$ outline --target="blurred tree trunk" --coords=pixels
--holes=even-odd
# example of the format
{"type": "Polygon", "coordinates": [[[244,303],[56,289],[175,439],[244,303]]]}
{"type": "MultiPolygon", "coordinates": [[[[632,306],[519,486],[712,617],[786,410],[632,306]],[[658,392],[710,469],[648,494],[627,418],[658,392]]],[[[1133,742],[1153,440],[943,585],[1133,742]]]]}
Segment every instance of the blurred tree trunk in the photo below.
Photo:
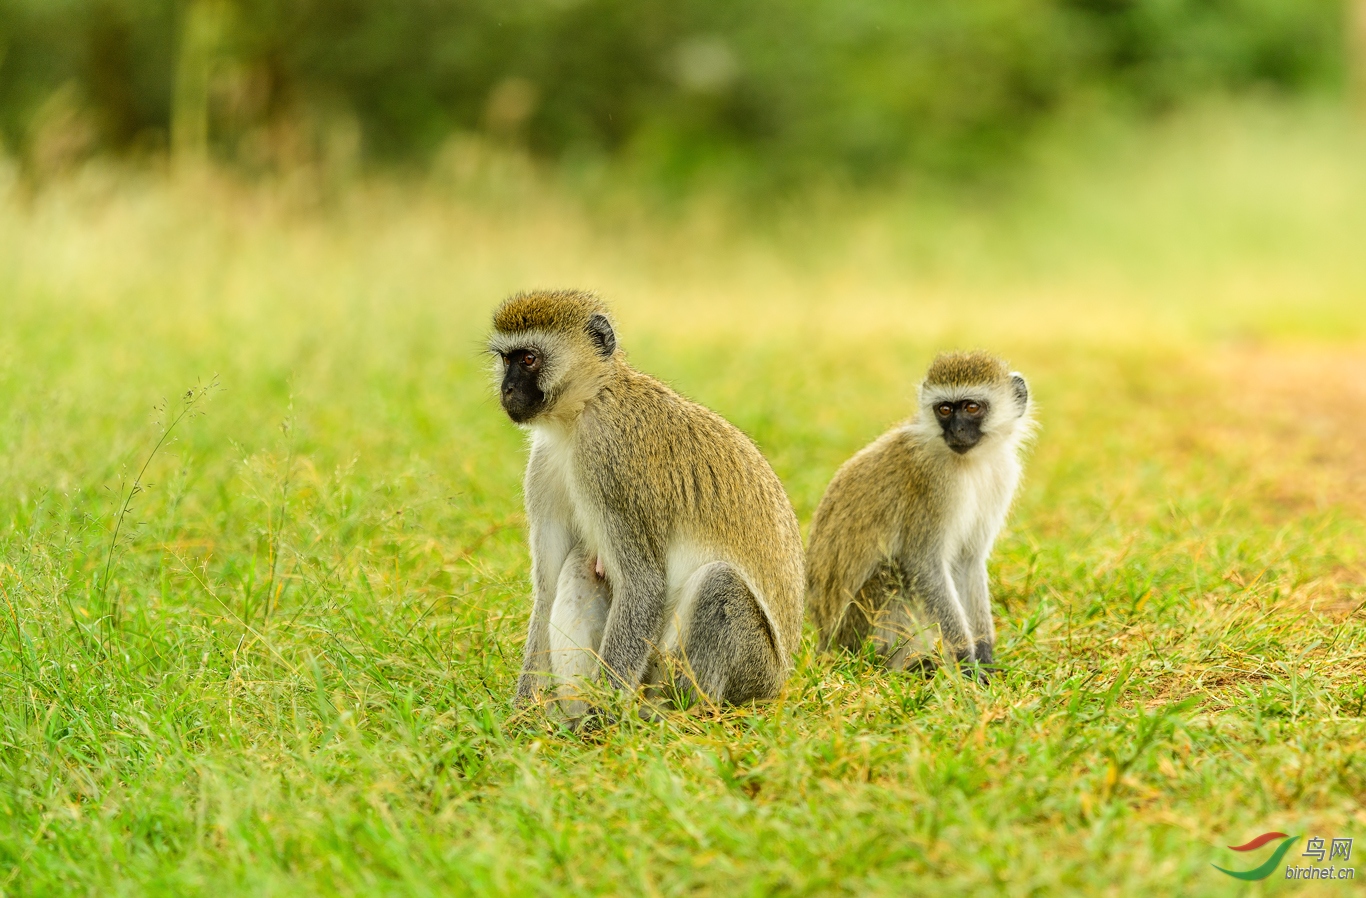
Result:
{"type": "Polygon", "coordinates": [[[1351,100],[1358,115],[1366,118],[1366,0],[1349,0],[1347,7],[1348,54],[1351,100]]]}
{"type": "Polygon", "coordinates": [[[184,12],[177,58],[171,124],[173,157],[177,163],[201,161],[206,157],[208,144],[210,86],[215,62],[222,45],[227,21],[227,8],[221,0],[192,0],[184,12]]]}

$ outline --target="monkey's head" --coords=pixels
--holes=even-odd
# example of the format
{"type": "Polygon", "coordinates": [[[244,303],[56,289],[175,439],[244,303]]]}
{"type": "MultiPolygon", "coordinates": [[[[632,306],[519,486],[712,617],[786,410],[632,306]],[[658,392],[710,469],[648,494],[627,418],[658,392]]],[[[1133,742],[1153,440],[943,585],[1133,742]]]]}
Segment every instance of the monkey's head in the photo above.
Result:
{"type": "Polygon", "coordinates": [[[933,362],[919,388],[919,428],[927,435],[941,436],[948,448],[962,456],[977,447],[1015,434],[1028,421],[1030,398],[1027,384],[1022,375],[1011,371],[1003,360],[983,352],[953,352],[940,354],[933,362]]]}
{"type": "Polygon", "coordinates": [[[489,349],[496,359],[496,372],[500,379],[500,403],[511,419],[521,425],[542,416],[571,410],[591,398],[610,369],[618,344],[604,304],[595,294],[584,291],[535,291],[514,294],[504,301],[494,313],[489,349]]]}

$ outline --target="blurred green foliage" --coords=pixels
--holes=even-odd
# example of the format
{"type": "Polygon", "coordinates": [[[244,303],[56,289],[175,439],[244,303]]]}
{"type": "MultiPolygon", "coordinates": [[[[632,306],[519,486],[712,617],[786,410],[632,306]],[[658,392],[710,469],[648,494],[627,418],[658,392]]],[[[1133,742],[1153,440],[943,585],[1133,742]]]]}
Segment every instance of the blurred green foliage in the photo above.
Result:
{"type": "Polygon", "coordinates": [[[752,175],[804,176],[816,171],[863,180],[908,166],[970,172],[1007,158],[1032,129],[1069,108],[1102,102],[1151,112],[1205,93],[1268,89],[1291,92],[1332,88],[1342,79],[1343,0],[807,0],[793,4],[765,0],[341,0],[0,0],[0,131],[11,150],[38,157],[102,150],[133,151],[167,145],[177,115],[206,117],[212,152],[250,165],[330,143],[369,160],[426,160],[453,133],[477,132],[552,159],[621,159],[669,178],[686,179],[701,169],[736,167],[752,175]],[[196,14],[214,26],[187,41],[196,14]],[[177,90],[197,77],[208,91],[177,90]]]}

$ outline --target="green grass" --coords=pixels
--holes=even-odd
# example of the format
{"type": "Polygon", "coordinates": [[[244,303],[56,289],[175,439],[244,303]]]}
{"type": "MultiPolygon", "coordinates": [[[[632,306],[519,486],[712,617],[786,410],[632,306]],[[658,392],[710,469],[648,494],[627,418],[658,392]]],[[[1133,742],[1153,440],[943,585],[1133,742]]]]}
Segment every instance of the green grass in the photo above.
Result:
{"type": "MultiPolygon", "coordinates": [[[[764,217],[705,201],[665,210],[563,187],[512,162],[476,155],[432,181],[336,183],[313,173],[266,185],[91,168],[36,190],[13,183],[0,208],[0,893],[7,894],[1035,894],[1269,894],[1289,886],[1231,881],[1209,867],[1256,865],[1224,848],[1267,830],[1366,839],[1366,393],[1366,257],[1358,253],[1366,207],[1360,136],[1327,113],[1256,110],[1210,114],[1045,159],[1029,185],[1005,197],[825,197],[764,217]],[[1005,674],[988,685],[886,674],[863,657],[817,657],[808,637],[785,695],[770,705],[623,724],[584,738],[509,705],[529,606],[520,493],[524,440],[497,409],[478,349],[490,309],[507,290],[540,285],[595,286],[614,301],[632,361],[738,422],[770,456],[805,524],[837,464],[907,411],[914,383],[937,348],[977,344],[1001,351],[1032,379],[1043,425],[1015,512],[991,565],[1005,674]]],[[[1296,891],[1341,896],[1360,886],[1314,882],[1296,891]]]]}

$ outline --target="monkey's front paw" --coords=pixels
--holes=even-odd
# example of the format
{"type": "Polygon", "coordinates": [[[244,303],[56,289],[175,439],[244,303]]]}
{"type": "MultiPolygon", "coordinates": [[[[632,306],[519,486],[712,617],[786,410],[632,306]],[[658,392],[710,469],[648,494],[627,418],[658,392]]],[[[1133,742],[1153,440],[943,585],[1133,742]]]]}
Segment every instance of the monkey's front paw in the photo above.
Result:
{"type": "Polygon", "coordinates": [[[893,670],[899,670],[912,675],[918,674],[928,680],[934,676],[939,665],[933,658],[927,655],[911,655],[903,658],[892,658],[888,663],[888,667],[893,670]]]}
{"type": "Polygon", "coordinates": [[[655,723],[660,721],[666,719],[666,714],[658,707],[652,704],[642,704],[637,711],[637,716],[640,721],[647,723],[655,723]]]}
{"type": "Polygon", "coordinates": [[[991,678],[1002,671],[998,666],[973,661],[961,663],[960,668],[965,676],[970,678],[983,685],[989,683],[991,678]]]}
{"type": "Polygon", "coordinates": [[[576,718],[570,722],[570,728],[576,733],[588,735],[600,732],[616,724],[616,718],[609,713],[599,708],[592,708],[583,715],[576,718]]]}

